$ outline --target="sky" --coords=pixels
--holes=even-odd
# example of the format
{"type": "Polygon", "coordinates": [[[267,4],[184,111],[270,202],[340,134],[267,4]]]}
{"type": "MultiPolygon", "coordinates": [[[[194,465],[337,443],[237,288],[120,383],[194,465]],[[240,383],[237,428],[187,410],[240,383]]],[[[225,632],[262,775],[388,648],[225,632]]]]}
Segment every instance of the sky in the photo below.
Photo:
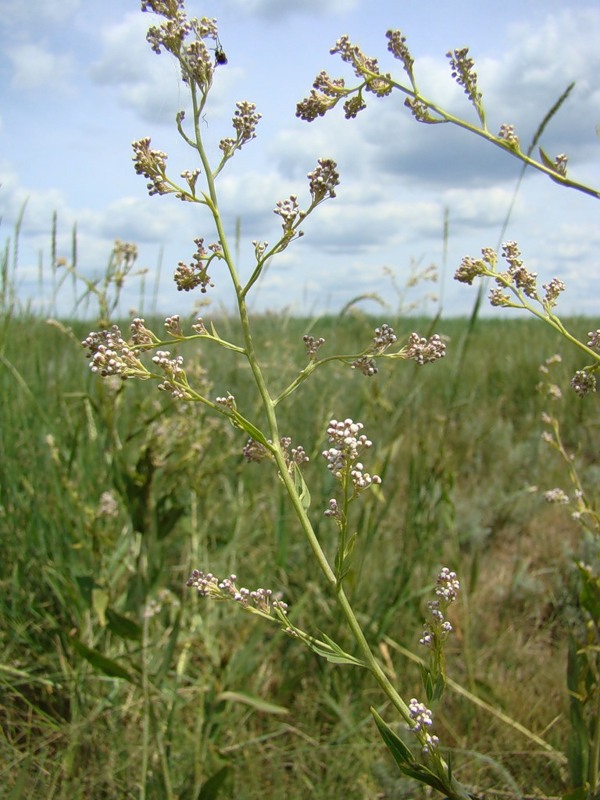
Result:
{"type": "MultiPolygon", "coordinates": [[[[295,108],[322,69],[352,84],[352,72],[328,51],[344,33],[404,84],[404,72],[386,49],[386,30],[401,29],[415,60],[415,73],[422,93],[453,113],[475,122],[475,114],[461,88],[452,81],[446,52],[467,45],[475,63],[491,131],[511,123],[527,147],[541,120],[572,80],[576,88],[546,129],[541,143],[549,155],[568,154],[570,177],[600,188],[600,4],[594,1],[508,0],[501,2],[397,0],[187,0],[187,15],[216,18],[228,65],[218,68],[203,124],[208,153],[217,159],[219,139],[230,134],[236,100],[252,101],[262,116],[255,139],[233,158],[216,182],[221,210],[242,277],[252,274],[254,240],[276,241],[281,231],[275,203],[295,193],[304,205],[308,197],[306,175],[322,157],[335,159],[341,176],[336,198],[320,206],[303,224],[304,236],[273,261],[248,298],[252,309],[309,314],[334,313],[362,294],[379,296],[361,303],[363,310],[378,314],[383,302],[393,312],[408,312],[413,304],[448,315],[469,314],[477,290],[452,280],[462,257],[511,239],[519,243],[526,266],[538,274],[540,285],[557,276],[567,284],[558,309],[564,314],[597,314],[597,299],[592,289],[600,276],[600,201],[556,184],[528,169],[515,197],[521,164],[498,149],[451,125],[419,125],[405,108],[399,91],[384,99],[368,97],[368,108],[354,120],[344,120],[341,107],[310,124],[295,118],[295,108]],[[434,264],[439,280],[410,286],[412,279],[434,264]]],[[[159,20],[132,0],[0,0],[0,245],[9,243],[11,276],[20,302],[42,313],[72,314],[75,299],[70,283],[54,294],[51,264],[52,219],[57,218],[57,258],[70,258],[73,227],[77,229],[77,266],[82,276],[94,280],[103,274],[115,239],[138,245],[138,267],[148,270],[145,278],[126,283],[119,312],[187,314],[209,296],[214,308],[233,309],[233,296],[223,264],[212,269],[215,286],[207,295],[178,293],[171,277],[179,261],[191,261],[196,236],[215,241],[214,228],[205,208],[167,197],[148,197],[144,179],[134,173],[131,142],[150,135],[153,146],[168,153],[173,174],[196,167],[195,153],[178,138],[174,114],[188,103],[174,62],[168,54],[154,55],[145,39],[146,28],[159,20]],[[23,214],[15,259],[15,224],[23,214]]]]}

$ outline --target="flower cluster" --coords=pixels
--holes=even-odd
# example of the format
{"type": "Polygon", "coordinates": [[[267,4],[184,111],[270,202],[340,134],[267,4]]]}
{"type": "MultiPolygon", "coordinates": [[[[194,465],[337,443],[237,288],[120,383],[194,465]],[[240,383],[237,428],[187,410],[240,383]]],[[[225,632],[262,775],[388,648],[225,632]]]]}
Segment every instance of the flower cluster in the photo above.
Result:
{"type": "Polygon", "coordinates": [[[569,497],[561,488],[556,488],[544,492],[544,497],[547,503],[554,504],[565,505],[569,503],[569,497]]]}
{"type": "Polygon", "coordinates": [[[160,54],[162,49],[178,56],[184,40],[192,28],[191,23],[186,18],[183,0],[142,0],[141,7],[142,12],[152,12],[160,16],[165,17],[165,21],[158,26],[151,26],[146,37],[154,52],[160,54]]]}
{"type": "Polygon", "coordinates": [[[367,355],[364,355],[352,361],[351,366],[352,369],[358,369],[364,375],[368,377],[375,375],[378,371],[375,360],[367,355]]]}
{"type": "Polygon", "coordinates": [[[175,315],[165,318],[164,325],[166,332],[174,337],[179,338],[183,337],[184,335],[181,323],[180,315],[175,315]]]}
{"type": "Polygon", "coordinates": [[[391,75],[382,76],[380,72],[377,59],[365,55],[358,46],[351,43],[347,35],[343,35],[330,50],[331,55],[338,53],[342,60],[351,65],[357,77],[365,80],[365,89],[381,97],[389,94],[392,90],[391,75]]]}
{"type": "Polygon", "coordinates": [[[147,188],[151,196],[156,194],[163,195],[175,191],[169,184],[166,177],[166,166],[167,154],[159,150],[149,148],[151,141],[150,137],[145,137],[132,143],[134,154],[132,158],[134,162],[136,173],[141,175],[149,180],[147,188]]]}
{"type": "MultiPolygon", "coordinates": [[[[274,210],[274,213],[280,216],[282,220],[282,226],[284,237],[289,239],[293,238],[295,225],[305,216],[304,212],[301,212],[296,195],[291,195],[286,200],[278,201],[274,210]]],[[[303,235],[301,231],[297,231],[295,235],[299,236],[303,235]]]]}
{"type": "Polygon", "coordinates": [[[314,360],[319,349],[325,342],[325,339],[321,337],[317,339],[311,335],[303,335],[303,341],[305,345],[307,355],[310,360],[314,360]]]}
{"type": "Polygon", "coordinates": [[[422,751],[425,756],[438,745],[439,741],[438,737],[429,733],[428,730],[433,724],[433,718],[431,710],[415,698],[412,698],[409,703],[409,710],[412,723],[409,727],[409,731],[413,734],[419,736],[422,743],[422,751]]]}
{"type": "Polygon", "coordinates": [[[190,264],[180,261],[174,275],[174,280],[179,291],[189,292],[199,286],[202,293],[207,293],[207,287],[213,287],[214,285],[211,278],[208,274],[208,267],[213,259],[222,257],[222,246],[218,243],[213,243],[208,246],[208,251],[204,246],[204,238],[193,239],[197,249],[193,256],[190,264]]]}
{"type": "Polygon", "coordinates": [[[321,71],[317,76],[313,83],[313,87],[309,96],[297,104],[296,112],[296,116],[301,119],[308,122],[314,121],[319,116],[323,116],[332,108],[336,105],[340,97],[348,95],[349,91],[345,87],[345,83],[343,79],[332,79],[325,71],[321,71]]]}
{"type": "Polygon", "coordinates": [[[458,84],[463,87],[465,93],[474,105],[479,106],[482,96],[477,87],[477,74],[474,70],[474,60],[468,56],[469,51],[466,47],[446,53],[450,61],[451,74],[458,84]]]}
{"type": "Polygon", "coordinates": [[[300,466],[310,460],[304,449],[300,444],[291,449],[291,443],[292,441],[290,437],[281,437],[280,442],[283,452],[284,458],[288,467],[289,472],[292,473],[294,466],[300,466]]]}
{"type": "Polygon", "coordinates": [[[183,362],[183,356],[176,356],[172,358],[169,351],[158,350],[153,357],[152,361],[164,374],[165,378],[158,386],[158,390],[170,392],[173,398],[186,400],[191,399],[191,395],[187,388],[187,380],[182,366],[183,362]]]}
{"type": "Polygon", "coordinates": [[[452,624],[444,617],[447,609],[456,599],[461,586],[456,574],[445,566],[437,576],[435,593],[438,599],[427,602],[427,606],[432,618],[425,622],[422,636],[419,643],[433,650],[439,649],[440,646],[452,630],[452,624]]]}
{"type": "Polygon", "coordinates": [[[408,344],[404,354],[405,358],[414,360],[417,364],[422,365],[433,362],[438,359],[444,357],[446,353],[446,345],[438,334],[433,334],[428,340],[424,337],[420,337],[418,333],[414,332],[409,336],[408,344]]]}
{"type": "Polygon", "coordinates": [[[207,573],[194,569],[186,583],[187,586],[196,588],[200,596],[223,600],[233,600],[245,608],[254,608],[270,616],[273,609],[277,609],[281,614],[286,615],[288,607],[286,603],[276,597],[271,589],[258,588],[252,591],[244,587],[238,588],[236,584],[237,576],[233,573],[227,578],[220,580],[211,573],[207,573]]]}
{"type": "Polygon", "coordinates": [[[326,459],[328,468],[335,478],[342,481],[349,475],[354,491],[354,495],[374,484],[381,484],[381,478],[376,475],[372,476],[364,470],[364,466],[359,460],[360,454],[363,450],[371,447],[372,443],[365,435],[359,433],[364,427],[362,423],[353,421],[349,418],[342,421],[330,420],[327,430],[329,441],[333,446],[322,452],[322,456],[326,459]]]}
{"type": "Polygon", "coordinates": [[[519,137],[516,135],[514,125],[502,124],[500,130],[498,134],[498,138],[503,140],[510,146],[516,149],[519,149],[520,143],[519,137]]]}
{"type": "Polygon", "coordinates": [[[250,438],[242,449],[242,453],[245,459],[249,462],[254,462],[259,463],[269,456],[269,452],[263,444],[251,438],[250,438]]]}
{"type": "Polygon", "coordinates": [[[310,192],[312,200],[312,204],[316,205],[322,201],[336,196],[335,187],[339,185],[339,175],[336,168],[337,166],[336,162],[330,159],[319,159],[316,168],[308,174],[310,192]]]}
{"type": "Polygon", "coordinates": [[[586,370],[577,370],[570,382],[571,387],[581,398],[590,393],[596,392],[596,378],[592,373],[586,370]]]}
{"type": "Polygon", "coordinates": [[[236,138],[225,138],[220,141],[219,146],[225,157],[228,158],[233,154],[235,150],[241,149],[245,144],[256,137],[256,126],[261,118],[261,114],[257,113],[255,104],[247,101],[241,101],[236,103],[236,110],[232,119],[232,123],[236,133],[236,138]]]}
{"type": "Polygon", "coordinates": [[[144,379],[151,376],[132,348],[123,338],[120,330],[116,324],[109,329],[90,333],[82,342],[82,346],[88,350],[87,356],[90,360],[90,368],[92,372],[104,377],[117,375],[124,380],[137,377],[144,379]]]}
{"type": "Polygon", "coordinates": [[[375,329],[375,335],[372,340],[371,344],[366,353],[353,361],[351,365],[351,368],[360,370],[365,376],[370,377],[374,375],[378,372],[375,359],[370,356],[375,355],[380,355],[389,347],[397,342],[397,338],[391,326],[385,323],[375,329]]]}
{"type": "Polygon", "coordinates": [[[504,285],[512,283],[517,289],[523,290],[528,297],[535,297],[537,288],[537,274],[528,271],[524,266],[517,243],[513,241],[509,241],[502,245],[502,255],[509,266],[506,273],[501,273],[501,276],[504,280],[504,285]]]}
{"type": "Polygon", "coordinates": [[[385,33],[388,40],[388,50],[394,57],[402,62],[405,71],[414,84],[413,68],[414,60],[406,44],[406,37],[402,35],[401,30],[389,30],[385,33]]]}
{"type": "Polygon", "coordinates": [[[134,318],[130,326],[131,334],[131,341],[136,347],[137,351],[149,350],[158,340],[151,330],[145,326],[145,320],[142,318],[134,318]]]}
{"type": "Polygon", "coordinates": [[[565,289],[565,284],[559,278],[554,278],[542,286],[544,293],[543,297],[539,296],[537,288],[537,274],[526,269],[523,263],[517,243],[513,241],[502,244],[502,255],[508,265],[508,269],[502,272],[496,270],[498,255],[490,248],[483,248],[481,259],[475,259],[471,257],[464,257],[454,276],[457,281],[471,285],[476,277],[493,277],[500,288],[494,288],[490,290],[489,300],[492,305],[498,307],[522,307],[514,304],[509,295],[502,290],[509,288],[521,299],[520,292],[540,303],[547,313],[556,305],[559,296],[565,289]]]}
{"type": "Polygon", "coordinates": [[[588,332],[588,337],[587,346],[596,350],[600,351],[600,329],[596,329],[598,330],[588,332]]]}

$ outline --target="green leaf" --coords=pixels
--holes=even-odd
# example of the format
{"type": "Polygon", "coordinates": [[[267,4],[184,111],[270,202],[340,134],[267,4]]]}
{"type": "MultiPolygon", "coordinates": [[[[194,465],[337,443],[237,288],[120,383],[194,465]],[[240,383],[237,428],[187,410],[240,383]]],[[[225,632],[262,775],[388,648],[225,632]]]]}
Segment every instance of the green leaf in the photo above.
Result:
{"type": "Polygon", "coordinates": [[[142,636],[142,628],[139,623],[131,619],[116,612],[110,608],[106,608],[106,618],[109,630],[123,639],[136,640],[140,640],[142,636]]]}
{"type": "Polygon", "coordinates": [[[218,701],[230,701],[240,703],[249,706],[262,713],[277,715],[285,715],[289,713],[288,709],[282,706],[267,702],[257,697],[245,693],[239,692],[226,691],[219,694],[217,698],[218,701]]]}
{"type": "Polygon", "coordinates": [[[228,777],[233,772],[230,766],[224,766],[204,782],[196,800],[215,800],[228,777]]]}
{"type": "Polygon", "coordinates": [[[589,571],[580,566],[579,570],[582,581],[582,588],[580,594],[580,600],[582,605],[590,614],[593,620],[597,623],[600,619],[600,580],[592,575],[589,571]]]}
{"type": "Polygon", "coordinates": [[[92,591],[97,585],[94,576],[90,575],[76,575],[75,579],[81,595],[88,607],[91,607],[92,603],[92,591]]]}
{"type": "Polygon", "coordinates": [[[445,794],[445,788],[443,783],[433,772],[423,765],[415,761],[411,751],[407,746],[400,738],[387,724],[380,716],[375,709],[371,707],[371,711],[380,733],[385,743],[395,760],[400,770],[405,774],[421,783],[426,784],[439,791],[445,794]]]}
{"type": "Polygon", "coordinates": [[[543,164],[551,170],[556,171],[556,166],[553,160],[549,158],[549,157],[545,152],[542,147],[539,147],[539,153],[543,164]]]}
{"type": "Polygon", "coordinates": [[[310,492],[299,467],[295,463],[294,468],[294,480],[295,488],[301,502],[303,508],[306,512],[310,508],[311,502],[311,497],[310,492]]]}
{"type": "Polygon", "coordinates": [[[107,590],[102,588],[94,588],[92,591],[92,606],[98,618],[99,623],[101,627],[105,627],[107,623],[106,616],[106,612],[109,600],[109,594],[107,590]]]}
{"type": "Polygon", "coordinates": [[[126,680],[131,683],[136,683],[129,671],[113,660],[108,658],[99,652],[88,647],[78,640],[73,638],[72,643],[75,650],[96,669],[101,672],[110,677],[118,678],[126,680]]]}
{"type": "Polygon", "coordinates": [[[588,800],[590,795],[589,790],[589,786],[587,785],[571,790],[562,796],[562,800],[588,800]]]}

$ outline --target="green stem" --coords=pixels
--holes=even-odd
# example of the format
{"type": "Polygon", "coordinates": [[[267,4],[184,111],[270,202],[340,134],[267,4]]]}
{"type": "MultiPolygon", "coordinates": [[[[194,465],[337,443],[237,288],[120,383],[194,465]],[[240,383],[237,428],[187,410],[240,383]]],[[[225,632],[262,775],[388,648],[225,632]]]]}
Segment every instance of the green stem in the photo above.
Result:
{"type": "MultiPolygon", "coordinates": [[[[192,84],[197,147],[204,167],[209,196],[204,199],[211,210],[219,239],[236,294],[238,310],[241,323],[245,354],[252,372],[262,403],[272,444],[272,451],[282,480],[299,522],[319,567],[336,596],[337,601],[367,667],[406,723],[413,724],[409,709],[392,684],[374,655],[342,586],[330,564],[323,550],[298,493],[281,448],[278,422],[275,409],[276,401],[271,396],[256,353],[245,296],[249,286],[242,288],[228,244],[219,211],[214,180],[203,145],[196,107],[195,91],[192,84]]],[[[448,767],[440,756],[435,754],[435,766],[450,798],[454,800],[467,800],[469,794],[453,779],[448,778],[448,767]]]]}

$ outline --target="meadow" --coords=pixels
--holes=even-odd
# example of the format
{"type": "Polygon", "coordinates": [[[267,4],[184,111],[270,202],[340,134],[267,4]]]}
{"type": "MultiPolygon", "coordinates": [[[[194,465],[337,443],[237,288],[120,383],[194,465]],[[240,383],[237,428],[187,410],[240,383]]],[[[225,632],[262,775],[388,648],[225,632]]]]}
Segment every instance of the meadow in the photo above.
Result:
{"type": "MultiPolygon", "coordinates": [[[[300,237],[307,217],[335,197],[340,178],[334,160],[320,157],[308,176],[308,201],[293,194],[274,205],[281,231],[275,244],[255,240],[253,271],[240,273],[219,207],[218,178],[229,161],[255,138],[260,116],[252,102],[238,101],[232,115],[233,136],[214,144],[205,121],[214,72],[228,63],[213,18],[187,18],[183,0],[142,0],[141,9],[154,15],[146,37],[153,51],[174,57],[190,103],[174,124],[200,166],[174,176],[148,136],[133,142],[133,165],[149,193],[203,206],[210,212],[212,244],[197,237],[191,262],[179,262],[173,276],[179,290],[209,297],[215,264],[229,282],[235,310],[228,316],[204,301],[202,317],[116,320],[122,286],[135,274],[136,246],[117,241],[103,276],[79,274],[75,230],[71,259],[57,258],[55,220],[51,246],[49,285],[57,292],[70,283],[88,320],[35,316],[16,294],[21,216],[0,260],[0,527],[1,746],[0,785],[7,798],[167,800],[349,798],[369,800],[528,798],[598,800],[600,783],[600,608],[596,374],[600,364],[600,331],[595,320],[560,318],[555,308],[565,283],[529,271],[514,240],[462,260],[454,279],[480,287],[470,319],[414,316],[399,308],[369,318],[358,298],[335,315],[304,319],[281,313],[254,315],[248,298],[273,261],[300,237]],[[484,319],[480,306],[486,288],[499,316],[484,319]],[[506,307],[523,311],[523,319],[502,315],[506,307]]],[[[570,179],[565,154],[550,158],[537,143],[574,86],[567,88],[542,120],[526,152],[511,124],[491,132],[468,48],[448,52],[452,74],[476,113],[476,123],[455,116],[419,94],[413,60],[401,31],[387,31],[388,48],[405,74],[398,82],[343,35],[331,51],[355,72],[353,87],[321,70],[295,116],[312,123],[339,105],[349,120],[366,108],[366,98],[400,92],[417,123],[456,125],[563,187],[599,199],[600,191],[570,179]]]]}
{"type": "MultiPolygon", "coordinates": [[[[317,634],[322,630],[351,649],[347,631],[280,490],[266,476],[267,464],[246,463],[241,452],[247,436],[196,405],[175,402],[141,382],[100,381],[90,374],[80,343],[89,326],[81,322],[55,322],[7,311],[1,321],[0,521],[4,553],[1,564],[2,785],[9,798],[113,798],[308,797],[404,798],[427,796],[397,772],[372,723],[368,705],[386,709],[364,670],[326,662],[284,634],[226,604],[202,599],[184,585],[192,568],[243,575],[244,585],[268,585],[283,593],[295,624],[317,634]]],[[[439,565],[448,564],[461,576],[462,592],[452,619],[456,634],[448,644],[447,667],[451,684],[435,718],[443,743],[454,747],[454,769],[462,781],[491,797],[561,796],[566,785],[569,705],[565,682],[568,639],[579,619],[573,559],[582,555],[581,533],[563,506],[546,503],[542,492],[566,484],[563,463],[542,438],[548,399],[537,391],[540,364],[556,351],[556,334],[531,320],[438,319],[435,328],[447,337],[447,356],[435,364],[391,369],[386,363],[372,379],[337,365],[302,386],[293,406],[280,408],[283,429],[307,447],[314,524],[332,554],[336,542],[321,513],[332,492],[332,478],[319,460],[330,416],[366,419],[383,488],[362,500],[355,562],[345,585],[390,675],[407,695],[418,694],[424,603],[439,565]]],[[[270,380],[283,387],[302,363],[304,333],[323,336],[330,351],[353,352],[380,320],[355,313],[312,321],[270,314],[255,320],[257,346],[270,380]]],[[[569,393],[552,409],[585,480],[597,481],[598,428],[593,405],[569,393]]],[[[197,379],[252,399],[249,369],[239,357],[206,342],[189,353],[197,379]]],[[[577,365],[577,353],[565,349],[554,379],[564,385],[577,365]]],[[[431,326],[431,320],[388,319],[399,335],[431,326]]],[[[220,334],[234,340],[238,333],[234,319],[214,319],[220,334]]],[[[571,328],[584,336],[591,322],[570,319],[571,328]]]]}

